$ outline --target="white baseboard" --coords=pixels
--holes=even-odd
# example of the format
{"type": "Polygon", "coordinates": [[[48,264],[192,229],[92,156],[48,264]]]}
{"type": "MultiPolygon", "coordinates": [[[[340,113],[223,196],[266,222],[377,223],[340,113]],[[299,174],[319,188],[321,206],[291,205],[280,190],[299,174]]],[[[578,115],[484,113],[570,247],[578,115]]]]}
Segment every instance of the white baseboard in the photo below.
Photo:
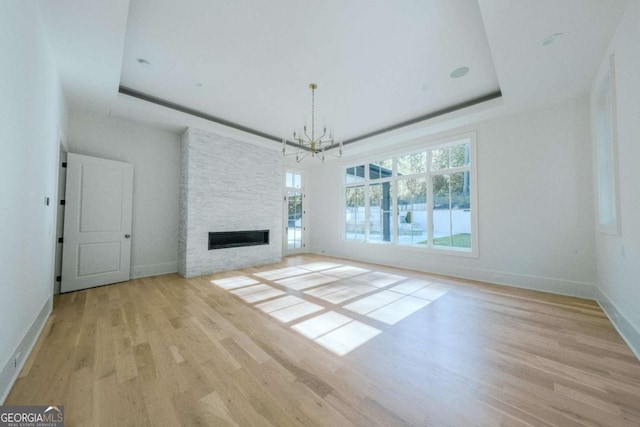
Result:
{"type": "Polygon", "coordinates": [[[155,264],[140,265],[132,266],[131,271],[131,275],[132,279],[153,276],[174,273],[178,271],[178,260],[170,262],[155,264]]]}
{"type": "Polygon", "coordinates": [[[13,385],[18,377],[40,334],[48,318],[52,311],[53,305],[53,296],[51,296],[44,305],[33,323],[17,347],[12,354],[11,358],[7,361],[0,371],[0,405],[4,403],[13,385]],[[20,357],[16,359],[18,353],[20,357]]]}
{"type": "Polygon", "coordinates": [[[480,281],[493,284],[508,286],[588,299],[595,299],[597,288],[595,284],[540,276],[522,274],[510,272],[469,267],[459,267],[449,264],[440,269],[432,265],[426,266],[416,265],[410,261],[397,263],[390,263],[382,258],[373,259],[369,256],[360,256],[355,252],[349,254],[325,249],[321,250],[310,250],[311,253],[342,258],[400,268],[405,268],[423,272],[448,276],[457,278],[480,281]],[[496,281],[497,276],[500,280],[496,281]]]}
{"type": "Polygon", "coordinates": [[[618,310],[608,297],[608,296],[599,289],[597,289],[596,298],[595,298],[618,332],[634,353],[640,361],[640,333],[618,310]]]}

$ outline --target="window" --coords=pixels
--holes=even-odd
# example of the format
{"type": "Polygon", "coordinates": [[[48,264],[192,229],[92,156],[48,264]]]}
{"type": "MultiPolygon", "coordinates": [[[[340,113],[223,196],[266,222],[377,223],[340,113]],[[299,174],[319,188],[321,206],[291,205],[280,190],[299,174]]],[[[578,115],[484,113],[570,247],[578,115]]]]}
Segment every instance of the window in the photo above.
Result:
{"type": "Polygon", "coordinates": [[[353,240],[365,240],[365,198],[364,196],[365,186],[355,186],[353,187],[348,187],[345,192],[346,200],[346,231],[345,238],[353,240]]]}
{"type": "Polygon", "coordinates": [[[360,165],[362,166],[352,167],[347,169],[346,171],[345,178],[345,182],[348,183],[352,183],[364,181],[364,165],[360,165]]]}
{"type": "Polygon", "coordinates": [[[398,207],[398,213],[397,217],[398,225],[398,244],[427,244],[427,191],[426,178],[421,177],[415,178],[398,179],[397,183],[398,189],[397,199],[398,207]]]}
{"type": "Polygon", "coordinates": [[[462,143],[431,151],[432,169],[431,173],[433,197],[433,245],[439,247],[460,248],[471,249],[471,210],[470,149],[470,143],[462,143]]]}
{"type": "Polygon", "coordinates": [[[374,241],[391,241],[391,218],[392,210],[391,203],[392,199],[391,194],[391,182],[386,182],[382,183],[369,184],[369,222],[370,226],[369,231],[369,240],[374,241]]]}
{"type": "Polygon", "coordinates": [[[305,245],[304,238],[304,196],[303,189],[302,174],[290,171],[287,171],[285,175],[285,199],[287,214],[286,218],[287,222],[285,226],[285,234],[286,248],[288,252],[293,252],[297,250],[301,250],[305,245]]]}
{"type": "Polygon", "coordinates": [[[345,206],[346,216],[344,232],[344,239],[420,247],[439,251],[446,250],[475,254],[477,246],[475,241],[476,231],[474,162],[475,142],[474,134],[446,142],[432,144],[414,152],[406,153],[346,168],[344,182],[345,206]]]}
{"type": "Polygon", "coordinates": [[[302,179],[301,174],[293,172],[286,172],[286,178],[285,187],[287,188],[296,189],[300,189],[302,185],[302,179]]]}

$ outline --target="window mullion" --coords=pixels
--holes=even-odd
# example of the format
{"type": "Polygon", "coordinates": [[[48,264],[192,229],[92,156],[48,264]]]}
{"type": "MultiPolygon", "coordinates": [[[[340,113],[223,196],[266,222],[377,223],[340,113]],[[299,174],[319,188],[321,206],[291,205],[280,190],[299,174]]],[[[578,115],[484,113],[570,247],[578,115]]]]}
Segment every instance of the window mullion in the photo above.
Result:
{"type": "Polygon", "coordinates": [[[452,207],[452,193],[451,188],[452,174],[449,174],[448,184],[448,188],[449,208],[449,237],[450,245],[448,246],[452,247],[453,245],[452,239],[453,233],[452,234],[453,228],[452,207]]]}
{"type": "Polygon", "coordinates": [[[365,240],[367,243],[370,239],[370,196],[369,198],[370,185],[367,181],[364,186],[364,197],[365,219],[365,240]]]}
{"type": "Polygon", "coordinates": [[[432,248],[433,246],[433,231],[434,227],[433,220],[433,182],[431,173],[432,155],[432,150],[427,150],[427,166],[426,171],[424,175],[426,180],[427,192],[426,202],[427,216],[427,247],[432,248]]]}
{"type": "Polygon", "coordinates": [[[431,176],[436,175],[451,174],[470,171],[470,166],[459,166],[461,167],[447,168],[441,169],[430,171],[429,172],[431,176]]]}

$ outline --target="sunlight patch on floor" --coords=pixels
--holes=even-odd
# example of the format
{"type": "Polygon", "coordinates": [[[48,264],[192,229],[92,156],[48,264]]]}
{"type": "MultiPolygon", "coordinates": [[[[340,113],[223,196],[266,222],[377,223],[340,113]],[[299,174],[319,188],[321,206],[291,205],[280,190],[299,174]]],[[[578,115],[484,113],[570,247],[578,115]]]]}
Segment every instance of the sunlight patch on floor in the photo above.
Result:
{"type": "Polygon", "coordinates": [[[352,280],[353,282],[362,283],[375,287],[382,288],[405,279],[407,278],[403,276],[396,275],[380,272],[373,272],[355,277],[352,280]]]}
{"type": "Polygon", "coordinates": [[[280,280],[276,280],[275,282],[283,286],[296,290],[300,290],[309,288],[324,284],[338,280],[334,277],[329,276],[319,273],[312,273],[308,274],[287,278],[280,280]]]}
{"type": "Polygon", "coordinates": [[[264,284],[255,285],[234,290],[230,292],[238,296],[247,302],[252,303],[272,298],[281,295],[285,294],[285,292],[264,284]]]}
{"type": "Polygon", "coordinates": [[[329,262],[317,262],[315,263],[311,263],[298,266],[298,268],[302,268],[311,271],[319,271],[333,268],[340,267],[343,265],[329,262]]]}
{"type": "Polygon", "coordinates": [[[372,286],[364,285],[361,284],[359,285],[350,286],[344,289],[325,295],[318,297],[319,298],[334,304],[339,304],[346,301],[354,298],[377,290],[378,289],[372,286]]]}
{"type": "Polygon", "coordinates": [[[246,276],[240,276],[211,280],[213,284],[227,290],[282,323],[290,323],[292,329],[337,355],[344,356],[381,333],[379,329],[333,310],[322,312],[328,308],[306,300],[304,296],[320,299],[330,304],[352,312],[356,316],[361,316],[390,325],[394,325],[447,293],[449,289],[446,285],[382,272],[373,271],[358,267],[327,262],[318,262],[256,273],[254,276],[271,281],[288,289],[282,290],[246,276]]]}
{"type": "Polygon", "coordinates": [[[332,311],[330,311],[307,320],[292,326],[293,329],[310,339],[314,339],[350,322],[354,320],[351,318],[332,311]]]}
{"type": "Polygon", "coordinates": [[[288,267],[285,268],[268,271],[258,273],[254,273],[255,276],[260,277],[264,279],[273,281],[284,278],[308,273],[310,271],[295,267],[288,267]]]}
{"type": "Polygon", "coordinates": [[[430,282],[415,279],[411,279],[393,287],[388,290],[396,292],[406,295],[408,295],[421,289],[430,284],[430,282]]]}
{"type": "Polygon", "coordinates": [[[211,283],[217,286],[227,290],[232,289],[260,283],[260,282],[254,279],[250,278],[246,276],[236,276],[228,278],[212,280],[211,283]]]}
{"type": "Polygon", "coordinates": [[[292,295],[289,295],[279,298],[256,305],[256,307],[266,313],[270,313],[274,311],[304,302],[305,300],[292,295]]]}
{"type": "Polygon", "coordinates": [[[289,306],[269,313],[269,315],[284,323],[287,323],[313,313],[325,309],[321,306],[307,301],[301,303],[289,306]]]}
{"type": "Polygon", "coordinates": [[[392,325],[405,318],[422,308],[431,303],[431,301],[421,299],[410,296],[407,296],[400,299],[367,314],[367,317],[392,325]]]}
{"type": "Polygon", "coordinates": [[[365,273],[371,271],[366,269],[352,266],[343,266],[341,267],[335,268],[328,270],[323,271],[323,273],[329,275],[340,278],[346,278],[351,277],[365,273]]]}
{"type": "Polygon", "coordinates": [[[355,301],[343,307],[359,314],[365,315],[390,303],[404,297],[404,295],[395,292],[387,291],[383,291],[355,301]]]}
{"type": "Polygon", "coordinates": [[[355,320],[314,340],[317,343],[338,355],[343,356],[362,345],[382,332],[381,330],[372,327],[355,320]]]}

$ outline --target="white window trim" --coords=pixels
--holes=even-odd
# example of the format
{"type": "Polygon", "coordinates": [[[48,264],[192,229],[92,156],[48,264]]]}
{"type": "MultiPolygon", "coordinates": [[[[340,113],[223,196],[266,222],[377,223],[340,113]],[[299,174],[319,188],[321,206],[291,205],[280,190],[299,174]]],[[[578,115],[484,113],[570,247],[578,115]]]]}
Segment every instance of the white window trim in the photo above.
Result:
{"type": "MultiPolygon", "coordinates": [[[[450,137],[423,142],[404,149],[397,149],[392,151],[379,153],[355,160],[343,161],[341,165],[340,218],[340,237],[343,242],[351,245],[388,245],[405,250],[423,252],[432,254],[457,256],[477,258],[479,256],[478,225],[479,209],[478,205],[477,154],[477,137],[475,131],[450,137]],[[463,140],[469,140],[470,148],[470,163],[468,167],[457,167],[433,171],[428,167],[425,173],[410,175],[403,175],[403,178],[418,177],[427,177],[427,211],[433,211],[432,181],[431,176],[440,174],[469,171],[472,187],[470,196],[471,208],[471,249],[434,246],[432,245],[433,235],[433,215],[428,216],[428,245],[408,244],[397,244],[397,226],[392,227],[392,242],[369,241],[368,210],[368,184],[389,181],[396,183],[392,187],[392,198],[397,190],[397,157],[418,153],[427,150],[427,163],[431,165],[430,150],[437,148],[451,146],[461,142],[463,140]],[[346,197],[346,187],[365,186],[365,240],[354,240],[345,238],[346,220],[344,209],[344,204],[346,197]],[[375,163],[389,158],[393,159],[392,168],[394,177],[369,181],[369,163],[375,163]],[[365,168],[365,177],[364,181],[345,183],[346,170],[363,164],[365,168]]],[[[392,209],[392,216],[397,218],[398,208],[396,202],[392,209]]]]}

